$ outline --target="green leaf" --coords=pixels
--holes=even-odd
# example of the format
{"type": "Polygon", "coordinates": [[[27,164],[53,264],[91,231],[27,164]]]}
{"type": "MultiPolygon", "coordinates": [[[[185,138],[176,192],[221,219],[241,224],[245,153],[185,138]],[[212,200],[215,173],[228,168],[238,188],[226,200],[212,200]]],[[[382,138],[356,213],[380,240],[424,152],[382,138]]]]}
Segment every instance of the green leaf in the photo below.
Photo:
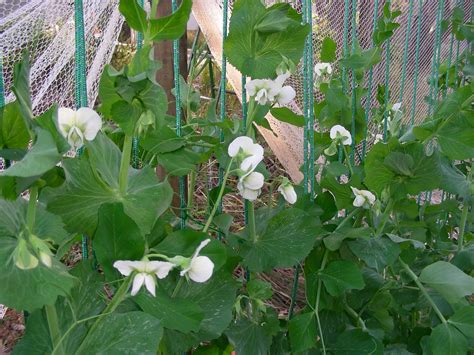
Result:
{"type": "Polygon", "coordinates": [[[74,284],[75,278],[67,273],[65,266],[53,258],[53,265],[49,268],[40,262],[36,268],[25,270],[19,269],[14,263],[12,256],[18,242],[16,238],[4,236],[0,236],[0,282],[2,286],[0,289],[0,303],[15,309],[31,311],[39,308],[47,304],[54,304],[58,296],[64,296],[69,293],[74,284]]]}
{"type": "Polygon", "coordinates": [[[119,9],[123,16],[124,16],[127,23],[131,28],[137,31],[142,33],[146,33],[148,28],[147,19],[147,15],[143,8],[140,6],[136,0],[120,0],[119,9]]]}
{"type": "Polygon", "coordinates": [[[285,16],[288,10],[286,6],[280,6],[278,7],[274,7],[270,10],[265,13],[265,14],[255,26],[255,30],[262,33],[269,33],[280,32],[286,30],[290,24],[292,24],[293,20],[285,16]]]}
{"type": "Polygon", "coordinates": [[[353,54],[346,59],[343,59],[340,61],[342,65],[350,69],[358,70],[359,69],[367,69],[373,66],[381,61],[381,49],[377,47],[372,48],[361,52],[362,53],[357,53],[353,54]]]}
{"type": "Polygon", "coordinates": [[[437,188],[440,183],[440,179],[438,170],[439,160],[436,154],[429,156],[425,154],[423,145],[415,142],[414,143],[400,144],[394,139],[385,144],[378,144],[374,146],[367,155],[365,166],[365,183],[370,190],[380,195],[386,187],[391,195],[399,199],[405,197],[407,193],[414,195],[422,191],[431,190],[437,188]],[[412,165],[411,160],[416,164],[412,165]]]}
{"type": "Polygon", "coordinates": [[[60,132],[57,125],[57,108],[54,104],[51,108],[39,116],[35,118],[34,123],[50,133],[56,144],[57,149],[60,154],[64,154],[70,150],[70,146],[66,139],[60,132]]]}
{"type": "Polygon", "coordinates": [[[322,44],[320,55],[320,58],[321,62],[325,62],[330,63],[334,62],[336,59],[336,53],[337,45],[335,41],[331,38],[327,37],[323,39],[322,44]]]}
{"type": "Polygon", "coordinates": [[[144,139],[140,140],[141,146],[148,151],[154,154],[166,153],[174,151],[185,146],[186,144],[186,139],[178,136],[174,130],[170,128],[165,126],[150,133],[144,139]]]}
{"type": "Polygon", "coordinates": [[[415,164],[412,157],[407,154],[399,152],[390,152],[384,160],[384,164],[397,174],[409,176],[413,176],[412,170],[415,164]]]}
{"type": "Polygon", "coordinates": [[[267,9],[260,1],[248,0],[240,0],[235,2],[230,22],[229,33],[224,43],[224,50],[230,63],[234,66],[243,74],[253,78],[272,78],[276,76],[276,69],[282,61],[288,60],[298,64],[302,56],[305,40],[309,30],[309,25],[303,24],[301,16],[287,4],[276,4],[267,9]],[[262,34],[254,29],[267,14],[285,8],[286,12],[283,16],[287,18],[288,25],[285,31],[262,34]]]}
{"type": "Polygon", "coordinates": [[[118,179],[120,167],[118,163],[121,159],[122,154],[120,150],[111,140],[106,137],[103,133],[99,132],[93,141],[86,144],[87,150],[91,163],[95,168],[103,181],[113,188],[118,189],[118,179]]]}
{"type": "Polygon", "coordinates": [[[282,108],[271,108],[270,112],[274,118],[278,119],[279,121],[288,123],[297,127],[303,127],[305,124],[305,120],[303,116],[295,114],[293,111],[285,107],[280,107],[282,108]]]}
{"type": "Polygon", "coordinates": [[[232,319],[232,313],[237,291],[237,284],[230,273],[223,268],[213,274],[212,278],[207,283],[192,283],[182,289],[179,296],[192,300],[198,304],[204,312],[204,316],[199,333],[205,340],[210,340],[221,335],[223,331],[227,328],[232,319]]]}
{"type": "Polygon", "coordinates": [[[202,341],[209,341],[219,337],[233,319],[233,308],[235,301],[236,291],[236,283],[230,274],[222,268],[219,272],[215,273],[209,281],[205,283],[189,283],[184,286],[176,296],[191,300],[200,306],[204,314],[199,331],[196,333],[193,332],[185,334],[175,331],[166,330],[164,342],[171,353],[173,351],[176,353],[183,352],[189,349],[190,347],[199,345],[202,341]]]}
{"type": "Polygon", "coordinates": [[[248,250],[244,250],[244,257],[243,264],[247,266],[251,271],[256,272],[267,271],[277,267],[290,267],[296,264],[305,258],[314,246],[316,239],[318,224],[314,218],[308,218],[308,216],[304,211],[295,208],[284,210],[271,218],[264,231],[258,233],[257,241],[248,241],[248,250]]]}
{"type": "Polygon", "coordinates": [[[420,281],[428,285],[438,291],[449,303],[458,303],[466,296],[474,295],[474,278],[468,275],[450,263],[443,261],[438,261],[424,268],[419,277],[420,281]]]}
{"type": "Polygon", "coordinates": [[[188,22],[192,6],[192,0],[183,0],[181,4],[177,10],[173,14],[161,18],[155,19],[150,20],[151,27],[150,28],[150,37],[153,41],[168,40],[175,40],[179,38],[183,35],[186,30],[187,22],[188,22]]]}
{"type": "Polygon", "coordinates": [[[315,316],[314,312],[310,312],[297,315],[290,320],[288,328],[289,328],[289,334],[291,342],[291,350],[294,352],[298,352],[307,350],[312,348],[316,346],[316,340],[317,332],[315,316]]]}
{"type": "MultiPolygon", "coordinates": [[[[41,307],[46,304],[53,304],[58,296],[67,294],[73,286],[75,278],[68,274],[65,267],[53,257],[53,266],[49,268],[40,262],[36,268],[27,270],[20,269],[15,265],[12,255],[18,243],[18,237],[26,238],[30,233],[26,227],[27,202],[22,197],[14,202],[10,202],[0,199],[0,281],[3,285],[0,289],[0,303],[19,310],[32,310],[41,307]],[[31,297],[32,293],[36,297],[31,297]]],[[[40,239],[51,241],[58,244],[68,236],[64,230],[62,222],[58,217],[47,212],[40,204],[36,212],[36,221],[32,233],[40,239]]]]}
{"type": "Polygon", "coordinates": [[[2,173],[3,176],[29,177],[41,175],[55,166],[60,161],[61,157],[56,147],[56,144],[53,138],[49,132],[40,128],[36,129],[37,138],[35,143],[22,160],[13,165],[2,173]]]}
{"type": "Polygon", "coordinates": [[[434,355],[453,355],[466,354],[468,350],[468,342],[464,335],[458,330],[453,326],[449,324],[440,324],[434,328],[430,336],[430,346],[432,351],[434,355]]]}
{"type": "Polygon", "coordinates": [[[168,99],[165,90],[161,86],[154,82],[148,80],[146,83],[145,88],[139,92],[139,97],[143,104],[145,109],[149,110],[154,114],[156,122],[156,126],[158,127],[161,120],[165,117],[168,110],[168,99]]]}
{"type": "Polygon", "coordinates": [[[353,330],[344,331],[337,339],[335,346],[335,354],[340,355],[349,355],[372,354],[376,354],[378,345],[376,340],[371,336],[367,333],[359,329],[351,329],[353,330]]]}
{"type": "Polygon", "coordinates": [[[183,176],[188,174],[192,171],[196,169],[196,164],[202,161],[202,156],[190,149],[184,147],[177,150],[170,152],[158,154],[157,159],[159,164],[163,166],[167,173],[168,174],[174,176],[183,176]]]}
{"type": "MultiPolygon", "coordinates": [[[[83,261],[76,265],[69,273],[79,279],[70,295],[66,298],[60,297],[55,304],[56,311],[60,317],[59,325],[61,334],[65,334],[75,321],[97,315],[106,307],[105,300],[103,277],[93,268],[91,261],[83,261]]],[[[46,317],[43,310],[36,310],[28,316],[26,324],[26,332],[19,343],[15,346],[14,353],[23,354],[31,353],[31,348],[42,354],[48,354],[52,352],[52,343],[46,317]]],[[[88,330],[88,323],[84,322],[78,324],[71,330],[62,343],[65,353],[70,354],[75,352],[88,330]]]]}
{"type": "Polygon", "coordinates": [[[226,236],[227,236],[232,225],[233,220],[233,216],[229,214],[219,214],[214,217],[212,222],[219,230],[221,232],[226,236]]]}
{"type": "Polygon", "coordinates": [[[144,354],[155,355],[160,343],[163,333],[163,329],[159,320],[152,316],[142,312],[117,313],[113,313],[106,316],[102,319],[99,325],[76,354],[106,354],[115,355],[138,354],[144,354]]]}
{"type": "Polygon", "coordinates": [[[20,116],[20,110],[18,102],[15,101],[8,104],[2,109],[0,109],[0,148],[5,149],[5,148],[12,149],[12,148],[23,149],[27,148],[30,140],[29,133],[24,121],[20,116]]]}
{"type": "Polygon", "coordinates": [[[247,282],[246,287],[250,298],[262,300],[265,300],[270,299],[273,293],[271,284],[265,281],[258,279],[251,279],[251,280],[247,282]]]}
{"type": "Polygon", "coordinates": [[[139,260],[143,257],[145,249],[145,239],[141,233],[140,229],[134,221],[124,213],[123,205],[120,203],[113,204],[104,204],[99,208],[98,217],[98,225],[94,236],[93,243],[98,262],[101,264],[107,279],[116,279],[119,275],[113,267],[114,260],[139,260]]]}
{"type": "Polygon", "coordinates": [[[156,297],[153,297],[143,291],[138,294],[134,299],[145,312],[150,314],[159,319],[162,326],[168,329],[178,330],[185,333],[198,330],[204,317],[201,307],[191,300],[182,298],[172,298],[163,292],[158,290],[156,297]]]}
{"type": "Polygon", "coordinates": [[[263,322],[261,324],[250,321],[244,318],[242,318],[231,325],[225,333],[236,352],[236,353],[244,355],[250,354],[255,355],[267,355],[269,352],[270,346],[272,342],[272,336],[268,324],[263,322]]]}
{"type": "Polygon", "coordinates": [[[350,241],[348,245],[350,249],[357,257],[361,259],[370,267],[375,269],[379,272],[382,272],[385,267],[394,263],[397,259],[401,251],[400,246],[389,239],[384,237],[373,237],[369,239],[358,239],[354,241],[350,241]]]}
{"type": "MultiPolygon", "coordinates": [[[[97,177],[96,167],[91,165],[85,156],[78,159],[63,159],[63,165],[66,175],[66,183],[59,189],[45,189],[43,193],[49,211],[61,216],[69,231],[74,232],[83,232],[90,235],[94,233],[98,219],[98,211],[101,205],[108,203],[122,202],[125,212],[140,228],[142,234],[148,234],[152,228],[156,220],[170,205],[172,199],[173,191],[167,180],[159,183],[154,170],[149,166],[139,171],[130,168],[127,191],[123,194],[116,189],[107,185],[97,177]]],[[[107,170],[112,171],[112,166],[107,170]]],[[[120,164],[117,160],[114,164],[120,164]]]]}
{"type": "Polygon", "coordinates": [[[110,114],[113,121],[117,123],[126,135],[135,135],[136,125],[140,117],[143,112],[142,108],[138,101],[134,100],[131,104],[124,100],[119,100],[114,103],[111,107],[110,114]]]}
{"type": "Polygon", "coordinates": [[[448,323],[452,324],[468,338],[474,339],[474,307],[471,305],[460,308],[455,314],[449,318],[448,323]]]}
{"type": "Polygon", "coordinates": [[[349,227],[343,227],[324,238],[324,243],[327,249],[331,251],[337,251],[341,246],[342,242],[346,239],[359,239],[357,238],[365,239],[370,238],[371,233],[373,233],[372,229],[368,227],[361,227],[357,228],[349,227]]]}
{"type": "Polygon", "coordinates": [[[109,65],[106,65],[103,72],[101,76],[99,87],[99,96],[101,103],[99,109],[105,116],[107,118],[111,118],[112,114],[111,109],[114,104],[123,99],[117,92],[116,85],[117,73],[113,67],[109,65]]]}
{"type": "Polygon", "coordinates": [[[337,260],[330,263],[320,274],[320,276],[329,294],[335,297],[342,295],[346,290],[356,289],[360,290],[364,288],[365,284],[362,275],[361,271],[356,264],[350,261],[341,260],[337,260]]]}
{"type": "Polygon", "coordinates": [[[31,100],[30,91],[30,65],[28,55],[26,51],[23,54],[22,61],[15,63],[14,72],[14,76],[13,85],[11,89],[14,93],[19,104],[20,113],[24,121],[26,127],[31,130],[33,123],[33,117],[31,100]]]}

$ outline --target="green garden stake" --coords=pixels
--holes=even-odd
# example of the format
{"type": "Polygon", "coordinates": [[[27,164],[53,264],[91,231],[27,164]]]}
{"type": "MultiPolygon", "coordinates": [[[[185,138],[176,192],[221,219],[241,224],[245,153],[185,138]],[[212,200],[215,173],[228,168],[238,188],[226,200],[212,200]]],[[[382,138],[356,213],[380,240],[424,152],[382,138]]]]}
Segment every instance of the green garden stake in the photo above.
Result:
{"type": "MultiPolygon", "coordinates": [[[[83,0],[75,0],[74,4],[75,24],[75,94],[76,108],[84,107],[88,107],[87,88],[86,58],[85,43],[84,25],[83,6],[83,0]]],[[[82,237],[82,259],[84,260],[88,259],[88,237],[84,235],[82,237]]],[[[79,155],[83,152],[79,149],[76,153],[79,155]]]]}

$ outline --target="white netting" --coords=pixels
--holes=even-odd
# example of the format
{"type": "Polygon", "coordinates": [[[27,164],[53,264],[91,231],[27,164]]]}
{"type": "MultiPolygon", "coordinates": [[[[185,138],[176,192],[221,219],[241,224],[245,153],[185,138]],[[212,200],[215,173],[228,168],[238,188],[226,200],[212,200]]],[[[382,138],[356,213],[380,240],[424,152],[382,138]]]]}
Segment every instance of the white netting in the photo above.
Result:
{"type": "MultiPolygon", "coordinates": [[[[74,23],[74,0],[6,0],[0,3],[0,49],[3,59],[3,67],[6,102],[14,99],[11,89],[14,63],[21,60],[22,51],[29,50],[31,64],[31,84],[33,109],[36,115],[45,111],[54,103],[64,106],[74,107],[74,61],[75,46],[74,23]]],[[[98,89],[98,82],[104,65],[110,61],[122,25],[123,19],[118,10],[118,0],[84,0],[84,17],[87,64],[87,83],[89,104],[93,104],[96,98],[98,89]]]]}
{"type": "MultiPolygon", "coordinates": [[[[402,101],[405,113],[404,122],[409,122],[411,117],[412,103],[415,102],[414,118],[415,122],[421,122],[427,115],[429,106],[425,99],[430,93],[430,78],[432,70],[432,63],[435,50],[437,17],[439,3],[443,4],[442,13],[443,19],[448,19],[457,5],[464,9],[465,21],[469,21],[472,10],[472,0],[423,0],[421,13],[418,8],[418,0],[413,0],[413,8],[411,22],[409,24],[409,14],[410,0],[392,0],[392,9],[401,9],[402,15],[395,20],[401,24],[390,41],[390,62],[389,77],[390,103],[394,103],[400,100],[406,36],[408,32],[408,47],[406,59],[406,76],[402,101]],[[420,20],[420,37],[418,49],[418,70],[416,70],[417,32],[418,20],[420,20]],[[414,95],[414,84],[418,75],[416,91],[414,95]]],[[[329,36],[337,42],[338,57],[341,57],[344,37],[344,22],[345,0],[317,0],[312,2],[313,23],[313,53],[314,63],[318,62],[322,41],[325,37],[329,36]]],[[[375,0],[358,0],[356,13],[357,31],[357,37],[362,48],[370,48],[372,42],[374,7],[375,0]]],[[[275,128],[280,140],[288,140],[284,147],[290,152],[291,159],[280,159],[284,165],[287,160],[298,159],[300,165],[303,159],[302,148],[302,133],[297,133],[294,128],[283,125],[284,129],[275,128]]],[[[449,27],[441,36],[440,63],[447,62],[451,53],[451,64],[455,62],[457,40],[451,41],[451,32],[449,27]]],[[[377,85],[385,85],[386,58],[383,50],[383,60],[374,67],[372,89],[370,94],[371,108],[376,105],[377,85]]],[[[299,72],[291,77],[291,84],[297,91],[296,101],[290,106],[302,109],[303,105],[303,86],[302,65],[299,72]]],[[[302,0],[287,0],[298,12],[302,11],[302,0]]],[[[349,7],[349,33],[348,37],[349,51],[351,44],[351,23],[352,9],[349,7]]],[[[369,123],[369,140],[374,137],[375,126],[369,123]]],[[[378,12],[377,18],[381,15],[385,1],[379,0],[378,12]]],[[[461,42],[459,46],[460,54],[466,49],[466,42],[461,42]]],[[[222,10],[222,0],[212,0],[222,10]]],[[[230,0],[229,19],[231,15],[233,1],[230,0]]],[[[268,5],[275,3],[275,0],[265,0],[268,5]]],[[[315,91],[315,97],[320,99],[320,94],[315,91]]]]}

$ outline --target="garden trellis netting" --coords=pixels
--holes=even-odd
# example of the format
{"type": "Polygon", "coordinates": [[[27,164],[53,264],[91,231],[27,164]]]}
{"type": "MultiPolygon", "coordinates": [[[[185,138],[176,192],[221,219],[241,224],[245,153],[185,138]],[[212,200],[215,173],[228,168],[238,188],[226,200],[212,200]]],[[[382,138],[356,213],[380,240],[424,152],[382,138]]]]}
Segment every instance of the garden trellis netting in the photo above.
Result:
{"type": "MultiPolygon", "coordinates": [[[[464,9],[466,22],[472,15],[472,1],[415,0],[391,1],[391,7],[399,9],[403,12],[397,20],[400,24],[382,57],[382,61],[375,65],[370,75],[366,78],[370,92],[370,100],[366,103],[369,125],[368,144],[372,143],[376,133],[374,125],[370,124],[371,115],[370,108],[375,103],[378,85],[388,85],[390,93],[389,103],[401,102],[405,112],[405,123],[420,122],[425,118],[433,104],[426,100],[435,91],[437,73],[443,64],[451,65],[466,48],[465,42],[456,41],[449,31],[441,31],[443,20],[450,18],[453,10],[456,6],[464,9]]],[[[323,39],[330,35],[337,43],[338,56],[342,55],[345,50],[350,54],[354,33],[362,48],[369,48],[372,41],[372,34],[375,28],[374,18],[379,18],[386,1],[380,0],[318,0],[311,3],[312,43],[306,46],[313,54],[309,61],[317,64],[323,39]]],[[[271,127],[278,137],[263,128],[261,131],[272,149],[294,180],[299,181],[304,177],[299,168],[303,163],[303,137],[302,130],[270,118],[271,127]]],[[[227,8],[229,19],[232,8],[232,2],[222,1],[195,0],[193,11],[209,44],[211,50],[218,63],[222,63],[222,26],[224,9],[227,8]]],[[[305,93],[304,82],[313,82],[310,72],[304,74],[304,66],[301,62],[296,73],[290,79],[291,85],[296,88],[297,96],[291,108],[300,112],[304,111],[305,93]]],[[[241,76],[234,68],[227,66],[228,80],[240,97],[242,92],[241,76]]],[[[287,1],[300,12],[308,11],[306,1],[287,1]]],[[[362,154],[362,144],[357,150],[362,154]]],[[[269,5],[276,1],[265,1],[269,5]]],[[[314,94],[319,97],[316,89],[314,94]]]]}
{"type": "MultiPolygon", "coordinates": [[[[403,12],[398,21],[402,25],[395,32],[381,62],[375,66],[367,79],[370,99],[366,104],[368,122],[371,117],[370,107],[375,101],[378,85],[388,84],[391,103],[400,102],[405,110],[405,121],[421,122],[434,103],[425,99],[433,94],[436,74],[441,65],[453,62],[465,49],[465,43],[456,41],[450,31],[441,31],[442,19],[448,19],[456,6],[463,7],[466,18],[471,16],[472,0],[406,0],[392,2],[392,6],[403,12]]],[[[14,63],[20,60],[22,51],[26,49],[31,53],[32,67],[31,75],[33,108],[36,113],[42,113],[55,102],[64,106],[73,106],[75,101],[75,80],[74,1],[20,1],[11,0],[0,3],[0,42],[3,68],[4,96],[7,103],[13,99],[11,88],[14,63]]],[[[313,54],[307,63],[318,63],[322,40],[329,35],[337,42],[338,54],[349,53],[354,34],[363,48],[370,47],[375,19],[380,15],[385,2],[377,0],[373,1],[332,0],[313,1],[311,11],[306,10],[306,2],[298,0],[289,2],[299,11],[310,12],[312,27],[312,43],[307,45],[313,54]]],[[[100,75],[105,64],[110,61],[123,20],[118,10],[118,1],[92,1],[84,1],[84,31],[85,35],[87,100],[90,104],[95,101],[100,75]]],[[[269,119],[276,135],[262,128],[262,133],[277,156],[294,180],[300,181],[303,175],[300,170],[303,160],[303,135],[300,129],[278,121],[269,119]]],[[[229,19],[233,1],[195,0],[193,10],[217,63],[222,65],[223,11],[226,7],[229,19]]],[[[291,85],[297,89],[297,97],[290,107],[302,113],[309,96],[305,93],[304,82],[312,82],[310,71],[304,72],[305,65],[301,63],[291,79],[291,85]]],[[[225,77],[241,98],[242,92],[241,76],[229,66],[225,77]]],[[[374,125],[369,125],[367,141],[371,144],[376,134],[374,125]]],[[[362,144],[358,149],[359,155],[363,150],[362,144]]],[[[313,90],[317,98],[319,93],[313,90]]]]}
{"type": "MultiPolygon", "coordinates": [[[[3,67],[4,103],[12,101],[14,96],[11,90],[14,64],[20,61],[25,50],[29,51],[32,68],[31,74],[32,106],[35,114],[39,114],[47,110],[54,103],[68,107],[74,107],[76,102],[76,90],[80,86],[75,79],[76,69],[75,14],[74,0],[7,0],[0,2],[0,56],[3,67]]],[[[117,0],[85,0],[83,4],[85,56],[85,76],[79,80],[87,85],[87,102],[92,105],[97,97],[99,79],[105,65],[111,60],[115,45],[123,23],[123,18],[119,12],[117,0]]]]}

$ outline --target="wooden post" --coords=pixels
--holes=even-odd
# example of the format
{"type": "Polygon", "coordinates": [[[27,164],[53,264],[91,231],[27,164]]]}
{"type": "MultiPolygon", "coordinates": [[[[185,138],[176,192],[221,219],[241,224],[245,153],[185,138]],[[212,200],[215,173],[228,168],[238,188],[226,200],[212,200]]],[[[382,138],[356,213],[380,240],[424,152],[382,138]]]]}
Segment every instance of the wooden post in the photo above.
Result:
{"type": "MultiPolygon", "coordinates": [[[[168,114],[172,115],[176,115],[175,98],[171,91],[174,87],[173,47],[173,41],[161,41],[154,44],[154,53],[155,59],[159,60],[162,64],[162,68],[157,71],[156,78],[157,82],[163,87],[167,95],[169,103],[168,114]]],[[[187,79],[187,39],[186,32],[180,40],[179,53],[179,65],[180,75],[187,79]]],[[[158,4],[156,16],[157,18],[170,15],[172,12],[172,7],[171,0],[161,0],[158,4]]],[[[174,177],[169,180],[175,192],[172,204],[174,208],[180,208],[179,191],[179,179],[174,177]]],[[[167,176],[165,169],[161,166],[157,166],[157,174],[161,180],[167,176]]]]}

